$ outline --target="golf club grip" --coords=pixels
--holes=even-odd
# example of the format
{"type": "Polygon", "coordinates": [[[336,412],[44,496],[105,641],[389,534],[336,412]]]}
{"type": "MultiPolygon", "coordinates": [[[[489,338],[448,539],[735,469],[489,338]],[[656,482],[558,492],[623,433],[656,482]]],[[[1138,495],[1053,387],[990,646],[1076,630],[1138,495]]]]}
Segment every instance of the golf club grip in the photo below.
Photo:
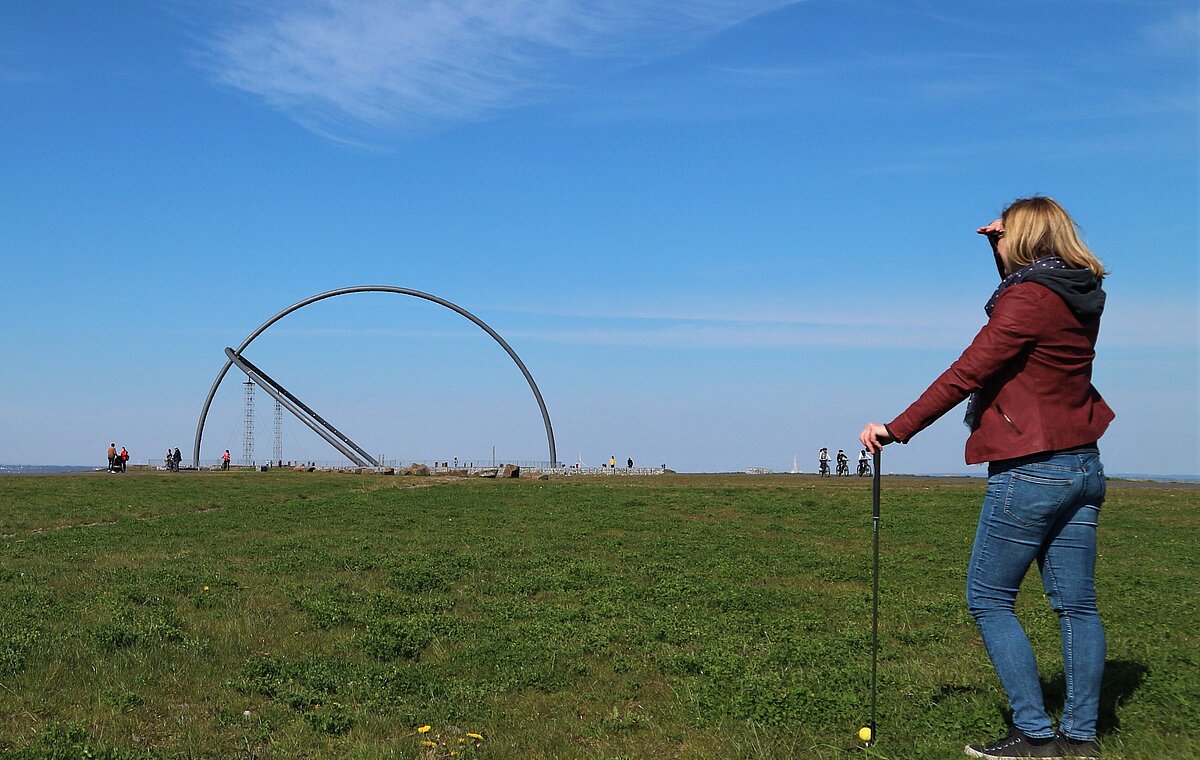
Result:
{"type": "Polygon", "coordinates": [[[873,474],[872,491],[873,517],[878,520],[880,513],[880,489],[881,467],[881,451],[876,450],[873,454],[873,474]]]}

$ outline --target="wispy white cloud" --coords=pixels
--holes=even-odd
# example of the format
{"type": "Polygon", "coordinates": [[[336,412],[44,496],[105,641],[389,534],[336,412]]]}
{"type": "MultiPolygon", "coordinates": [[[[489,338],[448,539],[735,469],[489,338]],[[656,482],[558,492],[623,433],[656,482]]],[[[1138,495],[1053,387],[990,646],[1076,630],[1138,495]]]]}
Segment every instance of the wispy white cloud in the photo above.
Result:
{"type": "Polygon", "coordinates": [[[426,129],[432,125],[479,119],[571,83],[571,72],[585,61],[635,63],[682,51],[707,36],[798,0],[628,0],[616,4],[594,0],[464,0],[452,4],[439,0],[283,0],[262,5],[226,25],[208,40],[204,59],[221,82],[253,94],[313,130],[334,136],[426,129]]]}
{"type": "MultiPolygon", "coordinates": [[[[745,325],[769,327],[785,326],[822,328],[837,325],[856,327],[884,326],[893,322],[892,316],[846,311],[844,304],[830,303],[803,310],[780,305],[735,302],[719,305],[708,303],[703,305],[633,306],[622,308],[595,308],[539,309],[524,307],[504,308],[508,312],[573,320],[609,322],[617,321],[745,325]]],[[[933,326],[945,326],[956,322],[948,314],[952,308],[940,312],[913,315],[910,325],[933,326]]]]}
{"type": "Polygon", "coordinates": [[[509,333],[513,340],[582,345],[600,345],[630,347],[709,349],[794,349],[799,348],[848,350],[945,348],[948,342],[943,333],[928,331],[921,333],[893,325],[881,325],[878,329],[868,330],[859,325],[830,324],[819,327],[804,327],[796,325],[770,325],[691,323],[683,324],[624,327],[601,326],[555,329],[517,330],[509,333]]]}
{"type": "Polygon", "coordinates": [[[740,83],[755,83],[765,85],[788,85],[801,81],[842,75],[858,76],[883,72],[893,74],[902,73],[907,77],[919,72],[941,72],[947,69],[968,66],[976,67],[989,66],[996,71],[1011,70],[1014,63],[1010,55],[999,53],[924,50],[918,53],[899,53],[887,55],[872,55],[856,51],[844,57],[809,62],[804,65],[780,66],[721,66],[714,69],[716,74],[737,78],[740,83]]]}
{"type": "Polygon", "coordinates": [[[1144,26],[1141,31],[1144,39],[1157,50],[1171,53],[1180,52],[1195,56],[1198,42],[1200,42],[1200,9],[1192,6],[1177,9],[1171,16],[1144,26]]]}
{"type": "Polygon", "coordinates": [[[50,77],[45,74],[29,68],[30,52],[26,50],[5,48],[0,48],[0,85],[30,85],[45,84],[51,81],[50,77]]]}
{"type": "Polygon", "coordinates": [[[527,309],[505,309],[511,312],[534,316],[539,324],[550,322],[550,326],[506,328],[505,335],[524,341],[585,345],[713,349],[876,348],[940,348],[957,346],[969,339],[983,322],[983,311],[974,304],[969,310],[948,306],[935,312],[923,311],[900,315],[848,309],[845,303],[796,308],[778,304],[736,300],[726,303],[650,305],[609,308],[527,309]]]}
{"type": "MultiPolygon", "coordinates": [[[[843,308],[805,311],[768,307],[726,305],[716,308],[636,308],[620,310],[540,311],[538,315],[555,317],[559,327],[505,330],[505,334],[514,338],[559,343],[653,347],[786,349],[799,348],[838,348],[848,350],[961,350],[987,319],[978,303],[943,303],[939,309],[890,310],[886,313],[857,312],[843,308]]],[[[1104,349],[1131,349],[1197,351],[1197,301],[1193,298],[1166,303],[1118,299],[1105,318],[1100,341],[1104,349]]]]}

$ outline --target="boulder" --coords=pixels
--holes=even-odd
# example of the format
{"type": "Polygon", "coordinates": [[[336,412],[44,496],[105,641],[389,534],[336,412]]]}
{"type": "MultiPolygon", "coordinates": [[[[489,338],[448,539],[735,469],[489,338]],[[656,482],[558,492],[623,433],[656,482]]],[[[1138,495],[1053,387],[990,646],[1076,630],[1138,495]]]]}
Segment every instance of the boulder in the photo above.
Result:
{"type": "Polygon", "coordinates": [[[548,481],[551,477],[547,474],[543,473],[543,474],[538,475],[537,480],[542,481],[548,481]]]}
{"type": "Polygon", "coordinates": [[[505,464],[499,476],[503,478],[520,478],[520,467],[513,464],[505,464]]]}
{"type": "Polygon", "coordinates": [[[478,476],[484,478],[497,478],[497,469],[486,469],[478,472],[478,476]]]}
{"type": "Polygon", "coordinates": [[[423,464],[413,463],[403,471],[403,474],[415,476],[430,476],[430,471],[429,467],[423,464]]]}
{"type": "Polygon", "coordinates": [[[388,475],[395,475],[395,468],[391,467],[385,467],[379,470],[379,474],[388,475]]]}

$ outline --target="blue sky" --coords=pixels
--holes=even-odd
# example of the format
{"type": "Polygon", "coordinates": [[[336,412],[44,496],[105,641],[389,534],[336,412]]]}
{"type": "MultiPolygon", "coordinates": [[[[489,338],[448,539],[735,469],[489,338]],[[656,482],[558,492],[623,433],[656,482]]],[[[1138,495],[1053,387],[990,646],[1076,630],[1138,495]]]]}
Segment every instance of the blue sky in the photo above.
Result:
{"type": "MultiPolygon", "coordinates": [[[[507,338],[537,379],[553,420],[561,460],[597,463],[611,456],[686,470],[811,467],[819,446],[852,449],[863,422],[892,419],[961,352],[985,319],[982,308],[996,282],[988,246],[972,232],[1014,198],[1043,192],[1065,204],[1112,273],[1094,381],[1118,414],[1102,446],[1109,471],[1199,475],[1197,6],[1182,2],[811,2],[684,0],[606,4],[583,0],[164,2],[8,4],[0,30],[0,208],[7,357],[0,365],[0,463],[88,463],[114,439],[143,461],[176,444],[189,454],[199,408],[224,356],[269,315],[309,295],[349,284],[389,284],[433,293],[473,311],[507,338]]],[[[410,459],[547,456],[537,405],[516,368],[488,337],[459,316],[417,299],[371,295],[330,299],[279,322],[246,355],[371,451],[410,459]]],[[[965,433],[958,408],[907,446],[887,449],[889,471],[979,472],[961,463],[965,433]]],[[[205,433],[204,458],[241,449],[241,388],[232,374],[220,391],[205,433]]],[[[286,423],[285,458],[335,459],[329,447],[292,420],[286,423]]],[[[257,452],[271,451],[269,401],[260,394],[257,452]]]]}

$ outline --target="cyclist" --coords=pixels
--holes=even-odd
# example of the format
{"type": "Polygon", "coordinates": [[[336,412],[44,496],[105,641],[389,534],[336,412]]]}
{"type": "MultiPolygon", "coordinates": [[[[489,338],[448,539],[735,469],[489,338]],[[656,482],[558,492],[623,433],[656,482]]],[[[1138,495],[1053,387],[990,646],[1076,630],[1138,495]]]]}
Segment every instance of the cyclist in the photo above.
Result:
{"type": "Polygon", "coordinates": [[[838,450],[836,461],[837,463],[837,476],[849,476],[848,458],[843,449],[838,450]]]}
{"type": "Polygon", "coordinates": [[[865,449],[861,449],[858,461],[858,476],[862,477],[871,475],[871,469],[868,455],[865,449]]]}
{"type": "Polygon", "coordinates": [[[819,476],[824,477],[829,477],[830,473],[829,464],[829,456],[827,447],[822,447],[819,452],[819,476]]]}

